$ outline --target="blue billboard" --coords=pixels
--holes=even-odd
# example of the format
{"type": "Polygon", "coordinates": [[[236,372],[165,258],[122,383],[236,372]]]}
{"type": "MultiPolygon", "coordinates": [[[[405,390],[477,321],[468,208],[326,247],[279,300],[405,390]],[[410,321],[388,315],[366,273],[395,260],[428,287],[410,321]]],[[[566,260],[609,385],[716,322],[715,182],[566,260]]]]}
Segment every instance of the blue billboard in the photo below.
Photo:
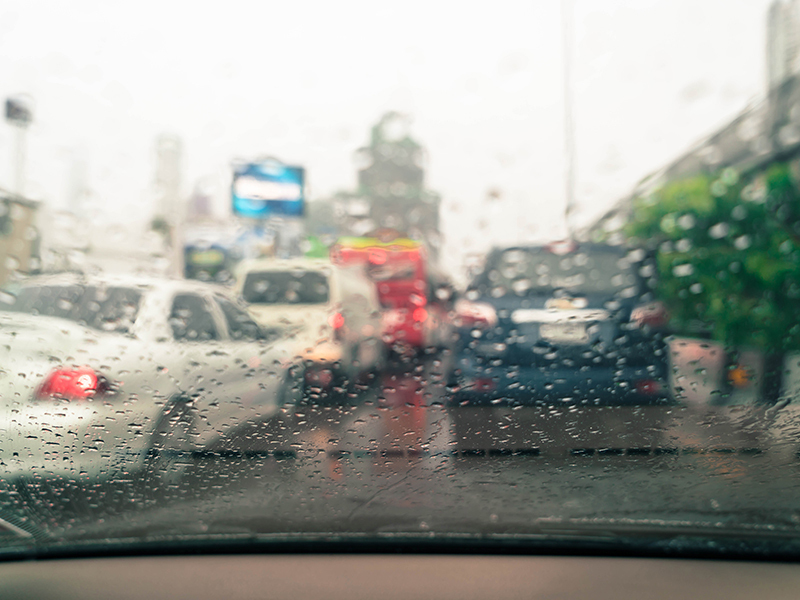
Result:
{"type": "Polygon", "coordinates": [[[304,214],[305,194],[304,184],[305,174],[303,167],[287,165],[271,159],[262,161],[234,166],[232,189],[232,207],[234,214],[243,217],[258,219],[266,219],[273,216],[286,216],[299,217],[304,214]]]}

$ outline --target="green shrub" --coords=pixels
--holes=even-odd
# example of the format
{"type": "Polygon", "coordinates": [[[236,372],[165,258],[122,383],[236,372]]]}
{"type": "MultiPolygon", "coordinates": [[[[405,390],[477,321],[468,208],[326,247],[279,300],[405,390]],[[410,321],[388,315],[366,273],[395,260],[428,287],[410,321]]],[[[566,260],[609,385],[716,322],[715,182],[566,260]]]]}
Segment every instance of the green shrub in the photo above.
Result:
{"type": "Polygon", "coordinates": [[[658,275],[657,292],[670,311],[676,332],[687,334],[705,331],[715,340],[736,346],[748,346],[771,352],[782,352],[800,349],[800,247],[797,229],[800,222],[800,193],[787,164],[774,164],[762,174],[745,182],[730,168],[712,177],[705,175],[668,183],[650,195],[635,200],[633,214],[626,231],[632,242],[650,247],[655,252],[658,275]]]}

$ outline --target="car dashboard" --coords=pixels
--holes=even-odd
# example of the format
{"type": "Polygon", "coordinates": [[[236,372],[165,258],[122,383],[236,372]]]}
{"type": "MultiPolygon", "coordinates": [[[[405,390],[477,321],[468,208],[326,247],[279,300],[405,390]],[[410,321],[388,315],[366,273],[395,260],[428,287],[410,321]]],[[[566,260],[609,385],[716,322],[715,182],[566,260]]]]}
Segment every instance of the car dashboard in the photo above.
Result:
{"type": "Polygon", "coordinates": [[[258,598],[301,600],[422,599],[562,599],[575,600],[696,598],[733,600],[747,598],[796,599],[800,588],[800,569],[796,564],[740,561],[560,556],[484,555],[314,555],[229,555],[169,556],[67,559],[0,563],[0,595],[6,600],[28,599],[51,600],[112,598],[130,600],[162,598],[199,600],[225,598],[231,600],[258,598]]]}

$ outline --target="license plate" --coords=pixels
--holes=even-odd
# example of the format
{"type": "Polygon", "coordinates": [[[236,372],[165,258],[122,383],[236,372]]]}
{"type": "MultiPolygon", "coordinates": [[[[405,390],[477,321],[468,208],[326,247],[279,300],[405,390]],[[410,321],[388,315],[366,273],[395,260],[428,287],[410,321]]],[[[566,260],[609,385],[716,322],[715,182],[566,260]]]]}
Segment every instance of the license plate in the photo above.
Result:
{"type": "Polygon", "coordinates": [[[556,343],[567,344],[578,344],[588,342],[588,333],[585,323],[558,322],[556,323],[541,323],[539,332],[542,339],[556,343]]]}
{"type": "Polygon", "coordinates": [[[225,261],[223,253],[217,250],[208,250],[206,251],[201,251],[190,254],[189,259],[190,263],[200,266],[213,266],[218,265],[225,261]]]}

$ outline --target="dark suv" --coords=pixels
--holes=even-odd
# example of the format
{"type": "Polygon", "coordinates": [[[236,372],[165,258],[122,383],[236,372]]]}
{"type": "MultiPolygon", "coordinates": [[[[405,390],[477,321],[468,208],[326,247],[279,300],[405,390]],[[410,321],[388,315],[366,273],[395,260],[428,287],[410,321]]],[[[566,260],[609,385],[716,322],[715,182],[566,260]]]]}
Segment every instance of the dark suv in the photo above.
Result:
{"type": "Polygon", "coordinates": [[[477,275],[455,307],[458,338],[452,402],[456,404],[539,403],[562,402],[593,405],[659,403],[669,400],[667,347],[664,338],[665,310],[652,296],[653,268],[646,260],[645,251],[607,245],[564,242],[546,245],[494,249],[488,256],[482,272],[477,275]]]}

